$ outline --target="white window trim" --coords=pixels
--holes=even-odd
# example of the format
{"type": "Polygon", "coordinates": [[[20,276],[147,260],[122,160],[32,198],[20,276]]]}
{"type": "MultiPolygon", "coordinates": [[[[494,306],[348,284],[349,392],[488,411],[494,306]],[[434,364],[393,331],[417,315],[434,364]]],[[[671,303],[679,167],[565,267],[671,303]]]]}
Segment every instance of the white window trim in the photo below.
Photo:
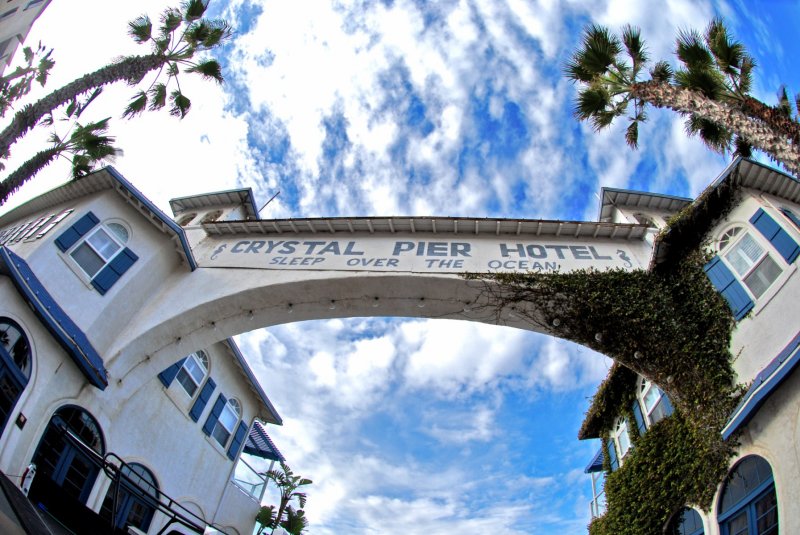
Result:
{"type": "MultiPolygon", "coordinates": [[[[179,390],[184,393],[186,398],[187,398],[193,403],[200,393],[210,375],[210,360],[207,352],[200,350],[187,356],[174,378],[173,383],[177,383],[179,386],[179,390]],[[204,374],[199,383],[196,383],[196,388],[194,393],[190,394],[185,388],[178,378],[182,370],[184,370],[186,363],[190,359],[196,361],[199,367],[204,370],[204,374]],[[205,366],[198,354],[202,353],[205,357],[205,366]]],[[[185,372],[191,377],[194,383],[194,379],[189,371],[185,372]]]]}
{"type": "Polygon", "coordinates": [[[735,278],[741,285],[753,301],[754,305],[752,312],[753,316],[758,316],[762,311],[780,291],[783,286],[791,277],[797,269],[798,262],[788,265],[784,259],[753,225],[748,222],[736,221],[725,227],[717,236],[715,240],[715,251],[735,278]],[[725,256],[725,252],[743,238],[748,233],[782,270],[778,277],[774,280],[761,296],[756,298],[737,271],[731,264],[725,256]],[[721,249],[719,242],[723,235],[735,227],[740,227],[741,231],[729,242],[725,249],[721,249]]]}
{"type": "Polygon", "coordinates": [[[632,447],[630,428],[628,424],[627,418],[619,417],[616,422],[613,433],[613,438],[614,444],[617,454],[618,463],[620,467],[623,465],[624,459],[630,452],[632,447]],[[627,435],[628,447],[623,453],[620,438],[623,434],[627,435]]]}
{"type": "Polygon", "coordinates": [[[126,248],[131,241],[132,234],[130,226],[123,221],[116,219],[109,219],[98,224],[82,237],[68,249],[65,252],[57,251],[58,254],[68,266],[84,283],[87,287],[92,288],[92,280],[115,258],[126,248]],[[83,268],[71,254],[78,248],[92,235],[100,229],[103,229],[120,247],[103,265],[94,276],[89,276],[83,268]],[[112,223],[122,226],[126,231],[128,235],[128,241],[122,242],[117,234],[107,226],[112,223]]]}
{"type": "Polygon", "coordinates": [[[657,422],[653,422],[652,415],[653,410],[657,407],[664,397],[665,395],[664,391],[654,383],[642,377],[640,379],[640,385],[637,394],[637,401],[639,402],[646,428],[648,429],[657,422]],[[651,410],[648,411],[646,402],[645,400],[647,395],[653,388],[658,389],[659,395],[651,410]]]}

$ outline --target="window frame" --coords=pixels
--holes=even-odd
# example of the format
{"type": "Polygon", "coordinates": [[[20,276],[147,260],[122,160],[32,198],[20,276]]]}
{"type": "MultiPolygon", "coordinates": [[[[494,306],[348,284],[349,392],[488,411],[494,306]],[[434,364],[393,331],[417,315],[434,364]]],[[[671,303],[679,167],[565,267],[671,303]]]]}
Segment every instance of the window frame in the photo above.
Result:
{"type": "Polygon", "coordinates": [[[212,428],[209,436],[221,447],[225,450],[229,445],[235,433],[242,416],[242,411],[241,404],[235,397],[227,399],[212,428]],[[223,421],[223,416],[228,411],[233,415],[233,419],[230,430],[223,421]],[[220,441],[217,430],[221,427],[227,434],[224,441],[220,441]]]}
{"type": "Polygon", "coordinates": [[[78,268],[85,278],[92,280],[120,254],[125,248],[130,238],[130,231],[123,225],[115,221],[110,221],[98,224],[83,236],[71,247],[65,253],[78,268]],[[90,274],[87,270],[75,256],[75,253],[85,244],[103,263],[94,273],[90,274]],[[106,257],[98,250],[97,246],[90,242],[90,239],[100,232],[106,235],[117,247],[115,251],[110,256],[106,257]],[[118,234],[109,227],[109,223],[119,225],[128,232],[128,240],[123,241],[118,234]]]}
{"type": "Polygon", "coordinates": [[[174,381],[180,384],[181,390],[188,396],[190,400],[194,400],[199,394],[208,377],[210,376],[210,360],[207,353],[203,350],[199,350],[187,356],[175,376],[174,381]],[[187,367],[188,362],[193,362],[199,369],[203,371],[203,376],[196,382],[194,377],[187,367]],[[182,375],[191,380],[195,387],[192,393],[188,392],[184,383],[181,379],[182,375]]]}
{"type": "Polygon", "coordinates": [[[720,257],[728,267],[732,275],[741,285],[754,302],[762,299],[782,276],[786,270],[786,265],[777,261],[775,255],[771,254],[772,244],[763,239],[759,234],[753,231],[752,225],[746,226],[742,224],[736,224],[729,227],[721,234],[717,241],[717,250],[720,257]],[[738,266],[728,257],[734,253],[736,247],[743,247],[743,242],[747,239],[751,240],[754,245],[760,249],[757,259],[753,260],[746,253],[741,257],[750,263],[742,273],[738,266]],[[748,281],[759,272],[762,268],[766,269],[767,262],[771,262],[778,270],[777,274],[767,284],[758,296],[748,281]],[[740,229],[733,235],[728,237],[728,233],[740,229]],[[722,241],[727,238],[726,243],[722,241]]]}
{"type": "Polygon", "coordinates": [[[774,477],[771,464],[764,458],[758,455],[747,455],[739,460],[729,472],[724,485],[719,494],[717,509],[717,520],[721,535],[730,535],[730,522],[744,514],[747,520],[748,534],[757,535],[757,518],[756,504],[772,493],[775,497],[776,524],[773,525],[778,529],[774,533],[780,533],[780,517],[777,513],[778,505],[774,477]],[[759,462],[759,459],[770,470],[769,474],[761,479],[756,485],[749,489],[745,495],[729,505],[726,510],[722,512],[723,502],[733,477],[739,477],[739,470],[745,462],[759,462]]]}
{"type": "Polygon", "coordinates": [[[618,417],[615,423],[612,436],[616,450],[618,463],[620,467],[623,465],[625,457],[631,452],[633,444],[632,442],[630,429],[627,418],[623,417],[618,417]],[[627,437],[627,447],[623,452],[620,438],[624,435],[627,437]]]}
{"type": "Polygon", "coordinates": [[[669,399],[665,392],[655,383],[641,376],[639,386],[637,390],[637,400],[642,410],[642,415],[644,419],[645,427],[648,429],[671,414],[666,412],[664,405],[665,398],[669,399]],[[655,389],[658,393],[658,396],[653,404],[651,409],[648,410],[647,401],[647,395],[655,389]],[[657,420],[653,418],[653,413],[660,407],[662,407],[663,415],[657,420]]]}

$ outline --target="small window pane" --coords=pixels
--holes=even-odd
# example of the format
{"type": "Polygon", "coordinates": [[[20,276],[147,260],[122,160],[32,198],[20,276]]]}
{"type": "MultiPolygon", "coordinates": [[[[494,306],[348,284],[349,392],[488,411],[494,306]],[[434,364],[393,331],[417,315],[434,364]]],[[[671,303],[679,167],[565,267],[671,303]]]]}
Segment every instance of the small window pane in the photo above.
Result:
{"type": "Polygon", "coordinates": [[[87,240],[91,245],[105,260],[109,260],[120,248],[120,245],[113,240],[108,233],[106,233],[103,229],[99,229],[90,236],[87,240]]]}
{"type": "Polygon", "coordinates": [[[732,265],[739,275],[745,275],[750,268],[754,265],[763,253],[763,249],[758,244],[749,234],[745,234],[743,238],[732,248],[730,252],[726,254],[726,258],[732,265]]]}
{"type": "Polygon", "coordinates": [[[760,297],[780,275],[782,270],[774,260],[768,254],[753,272],[743,279],[745,283],[756,298],[760,297]]]}
{"type": "Polygon", "coordinates": [[[93,277],[105,265],[105,261],[86,243],[84,242],[77,247],[71,254],[72,257],[89,277],[93,277]]]}
{"type": "Polygon", "coordinates": [[[232,432],[236,423],[238,418],[234,411],[230,406],[226,406],[223,410],[219,417],[219,421],[228,431],[232,432]]]}
{"type": "Polygon", "coordinates": [[[122,243],[126,243],[129,239],[129,235],[127,229],[123,225],[116,223],[110,223],[106,225],[113,233],[122,243]]]}

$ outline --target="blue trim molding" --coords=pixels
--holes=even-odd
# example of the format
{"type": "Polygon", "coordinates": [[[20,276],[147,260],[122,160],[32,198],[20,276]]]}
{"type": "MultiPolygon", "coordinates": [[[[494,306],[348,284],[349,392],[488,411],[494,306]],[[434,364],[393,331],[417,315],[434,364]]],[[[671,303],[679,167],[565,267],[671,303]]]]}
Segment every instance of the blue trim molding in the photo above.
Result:
{"type": "Polygon", "coordinates": [[[93,347],[84,333],[61,308],[38,279],[24,260],[5,247],[0,246],[0,269],[7,272],[18,290],[56,340],[65,350],[91,384],[103,391],[108,385],[108,379],[102,358],[93,347]]]}
{"type": "Polygon", "coordinates": [[[757,375],[748,391],[729,419],[728,423],[722,431],[722,436],[725,441],[742,427],[748,423],[773,392],[787,379],[800,362],[800,333],[798,333],[788,345],[757,375]]]}

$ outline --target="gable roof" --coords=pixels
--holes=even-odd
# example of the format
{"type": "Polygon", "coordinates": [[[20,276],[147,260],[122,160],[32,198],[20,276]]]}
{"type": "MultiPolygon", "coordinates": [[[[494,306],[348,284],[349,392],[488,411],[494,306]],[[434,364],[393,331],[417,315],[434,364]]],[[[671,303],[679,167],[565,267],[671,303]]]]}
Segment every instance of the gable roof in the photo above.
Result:
{"type": "Polygon", "coordinates": [[[222,206],[229,206],[234,205],[243,207],[245,211],[247,220],[258,219],[258,209],[255,203],[252,188],[241,188],[177,198],[169,200],[170,207],[174,215],[192,210],[196,210],[207,209],[222,206]]]}
{"type": "Polygon", "coordinates": [[[70,201],[74,201],[91,194],[102,191],[113,190],[127,203],[144,215],[146,220],[163,233],[169,236],[175,245],[175,249],[180,258],[193,272],[197,265],[183,229],[146,197],[117,171],[113,167],[109,166],[58,187],[35,198],[12,210],[0,217],[0,227],[9,222],[24,218],[70,201]]]}
{"type": "Polygon", "coordinates": [[[601,192],[600,207],[598,221],[603,222],[612,222],[613,210],[616,207],[623,207],[665,211],[674,213],[679,211],[692,202],[690,198],[632,190],[602,187],[601,192]]]}

